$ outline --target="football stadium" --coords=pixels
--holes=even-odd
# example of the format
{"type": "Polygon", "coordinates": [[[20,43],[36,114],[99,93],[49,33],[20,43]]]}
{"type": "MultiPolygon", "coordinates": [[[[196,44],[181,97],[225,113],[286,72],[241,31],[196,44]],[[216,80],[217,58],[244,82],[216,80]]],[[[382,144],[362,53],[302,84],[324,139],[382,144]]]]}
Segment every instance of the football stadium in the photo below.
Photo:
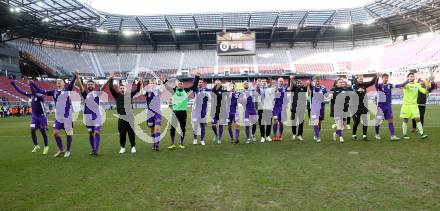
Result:
{"type": "Polygon", "coordinates": [[[250,1],[151,1],[129,0],[124,1],[86,0],[0,0],[0,210],[440,210],[440,89],[440,0],[370,0],[250,1]]]}

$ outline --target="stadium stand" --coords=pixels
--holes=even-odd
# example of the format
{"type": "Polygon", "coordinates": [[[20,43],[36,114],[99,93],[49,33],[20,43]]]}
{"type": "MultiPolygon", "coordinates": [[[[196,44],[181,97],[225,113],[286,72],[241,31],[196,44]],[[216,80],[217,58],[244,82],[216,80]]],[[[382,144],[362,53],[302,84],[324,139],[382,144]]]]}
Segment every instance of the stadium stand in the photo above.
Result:
{"type": "Polygon", "coordinates": [[[83,52],[75,51],[64,49],[46,48],[42,48],[47,54],[49,56],[54,60],[60,63],[61,66],[66,70],[72,71],[76,69],[80,69],[82,73],[86,74],[87,73],[94,73],[94,69],[92,65],[93,64],[92,59],[93,59],[91,54],[87,52],[83,52]]]}
{"type": "Polygon", "coordinates": [[[22,96],[18,93],[15,90],[10,84],[11,79],[8,78],[3,76],[0,76],[0,98],[5,98],[9,101],[26,101],[27,98],[23,96],[22,96]]]}
{"type": "Polygon", "coordinates": [[[204,75],[229,73],[230,74],[258,73],[263,74],[282,74],[286,72],[321,74],[329,74],[347,71],[360,73],[375,70],[395,70],[418,65],[439,63],[440,54],[439,50],[440,42],[440,36],[433,36],[429,37],[423,37],[391,44],[354,48],[307,48],[299,47],[291,49],[282,48],[258,49],[256,56],[217,56],[215,50],[195,50],[152,52],[122,52],[118,53],[102,51],[62,49],[35,45],[24,41],[15,41],[14,45],[27,52],[31,53],[33,58],[38,59],[41,64],[50,64],[49,67],[58,68],[62,70],[71,71],[79,68],[84,76],[106,76],[110,72],[115,72],[122,76],[129,72],[148,72],[153,71],[157,75],[180,75],[182,70],[189,70],[191,75],[194,71],[200,72],[204,75]]]}
{"type": "Polygon", "coordinates": [[[12,45],[13,46],[17,48],[29,58],[27,59],[33,60],[36,64],[40,64],[40,66],[48,72],[52,74],[54,74],[58,71],[62,71],[63,67],[54,60],[46,51],[46,49],[40,46],[31,44],[29,42],[17,40],[18,41],[12,42],[11,41],[12,45]]]}

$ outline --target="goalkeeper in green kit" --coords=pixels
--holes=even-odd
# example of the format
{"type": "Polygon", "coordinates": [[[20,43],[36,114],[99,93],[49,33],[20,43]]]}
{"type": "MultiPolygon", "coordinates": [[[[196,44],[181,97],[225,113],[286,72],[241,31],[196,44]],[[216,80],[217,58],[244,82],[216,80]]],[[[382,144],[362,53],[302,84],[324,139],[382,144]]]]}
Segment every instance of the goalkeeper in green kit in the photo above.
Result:
{"type": "Polygon", "coordinates": [[[428,135],[424,133],[422,124],[420,121],[420,115],[418,106],[417,102],[418,92],[425,93],[428,91],[422,87],[420,83],[414,82],[415,78],[414,73],[409,73],[407,76],[407,84],[402,87],[403,93],[403,104],[401,109],[400,116],[404,120],[402,124],[403,135],[403,139],[411,139],[407,134],[407,124],[410,119],[415,119],[417,128],[420,134],[422,139],[428,138],[428,135]]]}

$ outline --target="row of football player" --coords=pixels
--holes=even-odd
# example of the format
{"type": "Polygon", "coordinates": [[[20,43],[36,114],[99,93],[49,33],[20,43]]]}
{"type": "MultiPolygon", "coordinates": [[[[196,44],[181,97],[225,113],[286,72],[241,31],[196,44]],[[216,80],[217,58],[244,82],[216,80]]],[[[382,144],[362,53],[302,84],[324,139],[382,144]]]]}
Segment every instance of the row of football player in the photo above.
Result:
{"type": "MultiPolygon", "coordinates": [[[[206,118],[207,102],[207,97],[197,98],[197,96],[208,92],[214,94],[216,98],[215,113],[212,123],[212,127],[214,134],[214,143],[221,143],[223,128],[223,124],[218,124],[222,105],[222,96],[229,96],[228,130],[233,143],[238,143],[239,135],[239,128],[237,122],[237,105],[240,98],[246,105],[243,113],[245,121],[254,122],[250,119],[257,116],[260,129],[261,142],[272,141],[270,135],[272,127],[271,125],[273,116],[273,141],[282,140],[283,126],[281,121],[282,105],[287,92],[292,92],[292,120],[299,115],[304,116],[304,112],[297,112],[297,100],[300,92],[305,92],[309,97],[309,111],[314,130],[314,138],[317,142],[321,141],[320,134],[321,124],[324,118],[324,102],[316,100],[315,96],[323,96],[331,101],[331,112],[330,116],[334,118],[336,130],[334,134],[335,139],[339,137],[339,142],[343,144],[342,130],[345,118],[341,116],[335,116],[334,107],[337,95],[346,91],[354,91],[359,97],[359,102],[363,102],[368,87],[375,85],[377,90],[385,93],[384,99],[378,101],[378,105],[383,111],[384,116],[378,116],[378,120],[387,120],[391,135],[391,141],[400,139],[394,133],[393,117],[391,105],[391,88],[402,88],[404,93],[402,111],[400,117],[404,119],[402,127],[404,139],[410,139],[406,132],[408,119],[414,119],[422,138],[428,137],[423,132],[423,127],[420,121],[420,113],[417,104],[419,93],[426,94],[427,90],[420,83],[414,82],[414,74],[408,74],[407,81],[395,85],[387,83],[389,76],[384,73],[380,84],[377,77],[368,82],[364,82],[362,76],[358,76],[352,86],[347,86],[345,81],[341,78],[336,80],[334,87],[328,91],[322,84],[319,77],[315,77],[312,83],[305,83],[290,76],[289,86],[284,85],[284,81],[281,77],[275,85],[271,86],[266,78],[259,80],[255,89],[250,89],[249,83],[244,82],[244,92],[236,92],[234,86],[229,90],[224,89],[220,81],[216,81],[213,89],[207,89],[204,83],[197,74],[191,87],[183,88],[183,83],[175,79],[163,81],[163,86],[157,86],[154,79],[149,81],[149,85],[144,87],[143,80],[138,81],[135,89],[131,91],[131,98],[139,92],[146,96],[147,112],[147,122],[151,130],[153,142],[153,150],[159,150],[160,134],[162,115],[160,109],[160,93],[164,88],[171,92],[171,106],[173,113],[171,132],[171,144],[168,148],[175,149],[176,126],[180,128],[180,148],[185,148],[184,141],[189,95],[191,91],[197,99],[201,99],[201,103],[194,103],[192,116],[194,131],[201,130],[201,144],[204,145],[206,123],[199,123],[197,119],[206,118]],[[257,97],[259,103],[254,103],[257,97]],[[235,137],[232,135],[235,128],[235,137]]],[[[43,101],[43,95],[52,96],[56,105],[59,98],[72,90],[76,81],[77,81],[83,97],[92,101],[99,105],[99,96],[95,92],[95,82],[87,81],[85,90],[81,81],[77,79],[78,70],[69,84],[65,85],[63,80],[57,80],[57,88],[53,90],[43,90],[30,81],[31,93],[26,92],[13,84],[18,91],[32,99],[32,106],[31,133],[35,152],[39,147],[37,142],[36,129],[41,131],[45,145],[43,154],[47,154],[48,149],[47,138],[47,119],[43,101]]],[[[59,121],[56,116],[53,128],[54,136],[58,149],[55,155],[69,157],[72,142],[73,130],[70,113],[71,103],[67,94],[63,121],[59,121]],[[60,130],[65,130],[67,135],[67,143],[65,152],[60,135],[60,130]]],[[[121,148],[119,153],[124,153],[127,133],[131,144],[131,153],[136,152],[135,134],[131,125],[130,118],[119,118],[118,127],[121,148]]],[[[124,100],[127,88],[121,84],[116,90],[113,85],[113,77],[111,74],[108,81],[101,89],[110,84],[110,92],[116,100],[117,113],[122,116],[127,116],[124,100]]],[[[89,140],[92,147],[91,155],[97,155],[99,149],[101,126],[87,126],[89,133],[89,140]]],[[[357,110],[353,116],[353,139],[357,140],[356,133],[362,116],[369,111],[363,103],[359,103],[357,110]]],[[[251,139],[255,140],[256,124],[246,126],[246,142],[250,143],[251,139]]],[[[100,113],[89,108],[86,101],[84,112],[96,120],[100,113]]],[[[298,124],[298,131],[293,127],[294,136],[301,140],[303,124],[298,124]]],[[[363,126],[363,139],[366,139],[367,126],[363,126]]],[[[346,111],[349,103],[349,98],[344,104],[344,111],[346,111]]],[[[379,138],[379,126],[376,126],[376,138],[379,138]]],[[[193,143],[197,143],[197,135],[195,134],[193,143]]],[[[433,88],[429,82],[426,87],[431,89],[433,88]]]]}

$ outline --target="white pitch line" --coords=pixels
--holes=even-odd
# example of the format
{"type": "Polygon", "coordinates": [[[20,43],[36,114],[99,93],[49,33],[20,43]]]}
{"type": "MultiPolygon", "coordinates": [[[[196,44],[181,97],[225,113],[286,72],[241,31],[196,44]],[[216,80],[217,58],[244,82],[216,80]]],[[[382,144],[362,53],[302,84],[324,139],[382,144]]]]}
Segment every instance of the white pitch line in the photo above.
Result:
{"type": "MultiPolygon", "coordinates": [[[[9,135],[0,135],[1,138],[28,138],[31,136],[29,135],[24,135],[20,136],[14,135],[15,136],[9,135]]],[[[101,136],[108,136],[119,135],[118,133],[101,133],[101,136]]],[[[90,134],[86,133],[74,133],[74,136],[87,136],[90,134]]],[[[424,126],[424,128],[440,128],[440,126],[424,126]]],[[[321,131],[335,131],[335,129],[331,129],[325,128],[327,129],[321,129],[321,131]]],[[[313,130],[313,128],[304,128],[304,131],[309,131],[313,130]]],[[[383,129],[388,129],[388,127],[380,127],[383,129]]],[[[351,131],[351,129],[349,130],[346,129],[342,131],[351,131]]]]}
{"type": "MultiPolygon", "coordinates": [[[[423,126],[423,128],[440,128],[440,124],[433,124],[435,125],[423,126]]],[[[304,129],[302,130],[313,130],[313,125],[307,125],[309,126],[304,126],[304,129]]],[[[13,128],[17,129],[17,126],[13,126],[9,127],[2,126],[1,129],[13,128]]],[[[324,128],[320,130],[322,131],[331,130],[336,130],[334,129],[324,128]]],[[[379,128],[384,129],[388,129],[388,127],[386,126],[382,126],[379,128]]],[[[29,127],[25,126],[27,127],[18,127],[21,129],[28,129],[29,127]]],[[[292,126],[288,126],[284,125],[285,129],[285,130],[291,127],[292,126]]],[[[82,128],[83,126],[82,124],[82,126],[74,127],[74,129],[78,129],[80,127],[82,128]]],[[[52,128],[51,125],[48,126],[49,130],[53,129],[52,128]]],[[[400,127],[396,127],[396,129],[400,129],[400,127]]],[[[345,132],[348,129],[344,129],[345,132]]],[[[223,125],[226,127],[227,127],[227,125],[223,125]]],[[[105,125],[102,127],[105,128],[105,125]]],[[[371,127],[375,127],[373,126],[368,126],[371,127]]],[[[150,128],[144,127],[148,129],[150,128]]],[[[243,128],[245,127],[243,126],[242,126],[243,128]]],[[[191,129],[190,127],[189,129],[191,129]]],[[[350,128],[349,130],[351,130],[350,128]]],[[[84,127],[85,129],[85,126],[84,127]]]]}
{"type": "MultiPolygon", "coordinates": [[[[0,135],[0,137],[9,138],[16,138],[14,137],[21,138],[26,138],[30,137],[30,135],[24,136],[25,135],[19,136],[15,135],[15,136],[4,135],[0,135]]],[[[87,136],[90,134],[86,133],[81,133],[75,134],[74,132],[74,136],[87,136]]],[[[108,136],[119,135],[116,133],[109,133],[105,134],[101,134],[101,136],[108,136]]],[[[37,136],[39,136],[38,133],[37,136]]],[[[50,139],[50,134],[49,137],[50,139]]],[[[63,136],[62,134],[61,137],[63,136]]]]}

